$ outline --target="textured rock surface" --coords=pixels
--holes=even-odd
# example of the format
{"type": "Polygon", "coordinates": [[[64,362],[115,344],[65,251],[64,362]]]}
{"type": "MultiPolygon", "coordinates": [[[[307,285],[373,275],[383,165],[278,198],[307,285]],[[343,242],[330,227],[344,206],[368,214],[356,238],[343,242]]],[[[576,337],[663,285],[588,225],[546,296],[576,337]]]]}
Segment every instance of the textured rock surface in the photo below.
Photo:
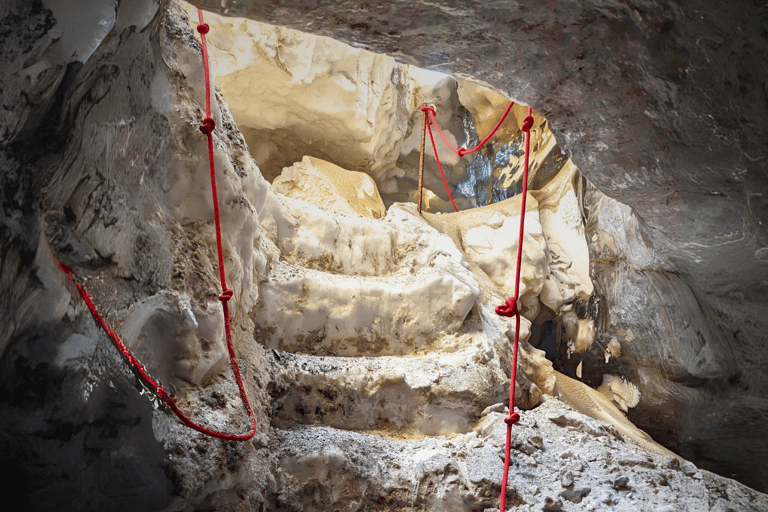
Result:
{"type": "Polygon", "coordinates": [[[283,170],[273,183],[275,190],[285,195],[340,212],[376,218],[382,217],[387,213],[375,183],[366,173],[348,171],[334,164],[312,157],[304,156],[301,161],[283,170]]]}
{"type": "MultiPolygon", "coordinates": [[[[584,363],[584,378],[597,387],[602,380],[605,348],[613,338],[622,345],[627,368],[620,372],[639,387],[644,397],[632,418],[670,446],[707,466],[761,487],[768,478],[762,458],[768,447],[762,417],[766,407],[766,315],[768,308],[768,159],[768,72],[767,9],[759,3],[633,1],[488,3],[469,0],[445,3],[400,1],[383,3],[321,1],[300,3],[195,0],[194,4],[232,16],[243,16],[324,35],[433,69],[470,74],[526,102],[546,116],[561,148],[599,190],[628,207],[609,206],[611,199],[603,201],[602,214],[594,206],[591,227],[603,216],[602,229],[632,244],[618,247],[606,261],[592,250],[603,312],[598,330],[605,334],[584,363]]],[[[573,374],[580,360],[574,360],[569,370],[573,374]]]]}
{"type": "MultiPolygon", "coordinates": [[[[270,497],[272,510],[439,510],[444,511],[497,510],[502,472],[499,455],[504,446],[506,434],[502,411],[485,413],[474,431],[446,438],[404,440],[336,430],[324,427],[277,431],[273,434],[272,443],[278,447],[275,472],[280,491],[270,497]]],[[[573,510],[660,511],[664,510],[721,511],[730,510],[759,511],[768,504],[765,496],[731,480],[727,480],[668,455],[642,453],[633,445],[622,441],[612,427],[569,409],[556,399],[552,398],[526,415],[515,428],[511,442],[513,456],[507,498],[510,511],[573,510]]]]}
{"type": "MultiPolygon", "coordinates": [[[[496,508],[500,484],[503,404],[509,361],[509,324],[491,311],[508,294],[509,260],[515,248],[504,235],[520,214],[519,197],[453,215],[416,215],[412,205],[393,206],[381,220],[337,213],[278,195],[261,175],[220,93],[214,102],[215,142],[228,280],[235,292],[233,333],[260,430],[251,443],[222,443],[187,430],[141,390],[57,269],[52,252],[73,267],[109,321],[176,391],[182,408],[209,426],[239,432],[245,424],[235,384],[221,360],[220,320],[205,140],[198,131],[203,93],[199,46],[178,3],[144,0],[93,9],[91,3],[15,2],[0,6],[3,63],[0,144],[2,282],[0,346],[0,445],[14,476],[3,481],[10,506],[25,510],[480,510],[496,508]],[[390,305],[406,303],[416,322],[390,305]],[[425,312],[443,307],[445,314],[431,319],[425,312]]],[[[524,340],[548,313],[567,330],[561,365],[579,365],[587,381],[610,370],[637,383],[645,402],[636,409],[655,412],[663,429],[681,417],[691,420],[674,435],[698,434],[700,441],[718,432],[695,416],[720,384],[725,391],[738,429],[748,407],[760,418],[759,375],[751,374],[742,352],[752,345],[732,346],[710,300],[716,291],[696,283],[695,262],[683,270],[672,251],[689,232],[670,222],[645,226],[624,206],[586,186],[569,164],[548,170],[543,156],[554,150],[540,119],[537,147],[542,157],[529,203],[524,297],[524,340]],[[658,303],[638,303],[649,267],[673,282],[659,287],[658,303]],[[697,375],[720,370],[744,374],[744,378],[695,387],[697,375]],[[687,325],[662,316],[669,297],[691,314],[687,325]],[[672,334],[681,336],[665,353],[653,341],[672,334]],[[580,222],[579,200],[585,206],[586,226],[580,222]],[[616,364],[593,369],[595,359],[616,364]],[[660,316],[643,323],[648,310],[660,316]],[[670,408],[670,388],[679,402],[670,408]]],[[[763,510],[767,497],[670,456],[636,430],[610,402],[578,381],[557,378],[542,352],[523,342],[517,403],[529,409],[552,393],[613,425],[590,419],[553,398],[524,415],[515,435],[509,502],[519,510],[763,510]]],[[[355,5],[305,4],[330,13],[313,21],[359,31],[363,42],[379,9],[387,10],[394,34],[381,33],[380,48],[406,58],[385,43],[424,9],[438,9],[445,25],[429,37],[458,60],[471,42],[490,59],[482,69],[464,60],[466,70],[532,102],[582,89],[580,104],[566,117],[562,100],[550,106],[567,147],[584,161],[599,153],[591,170],[603,191],[636,154],[657,149],[653,139],[634,140],[613,156],[597,152],[577,123],[593,107],[607,90],[570,77],[547,89],[510,88],[511,79],[492,64],[501,55],[471,36],[442,42],[473,25],[470,16],[488,16],[482,27],[507,21],[496,6],[395,3],[347,11],[355,5]]],[[[578,21],[599,32],[607,19],[650,24],[659,11],[593,11],[592,4],[564,4],[544,19],[578,21]]],[[[448,76],[434,91],[455,91],[468,103],[478,92],[448,76]]],[[[645,216],[648,198],[630,191],[615,192],[645,216]]],[[[545,24],[514,34],[543,46],[542,33],[554,26],[545,24]]],[[[721,470],[729,444],[706,444],[721,470]]],[[[270,14],[303,24],[301,13],[270,7],[270,14]]],[[[642,130],[633,103],[628,104],[626,119],[642,130]]],[[[687,44],[671,26],[663,30],[673,44],[687,44]]],[[[423,51],[438,46],[423,45],[407,52],[429,64],[423,51]]],[[[315,63],[298,52],[293,63],[311,70],[315,63]]],[[[257,13],[262,4],[234,5],[239,13],[257,13]]],[[[476,126],[485,126],[489,118],[478,101],[476,126]]],[[[612,62],[597,51],[588,56],[594,66],[612,62]]],[[[662,57],[643,61],[651,70],[668,65],[662,57]]],[[[749,469],[759,478],[760,461],[747,459],[749,469]]],[[[415,24],[403,38],[424,38],[415,24]]],[[[734,439],[758,443],[743,430],[734,439]]],[[[553,59],[548,73],[565,72],[553,59]]],[[[511,35],[505,27],[491,45],[511,35]]],[[[679,156],[681,141],[667,152],[679,156]]]]}
{"type": "MultiPolygon", "coordinates": [[[[423,115],[417,108],[424,104],[433,105],[446,137],[454,145],[473,145],[490,131],[509,102],[508,95],[467,79],[400,63],[390,57],[360,50],[330,39],[240,18],[234,19],[209,14],[208,21],[213,28],[210,37],[213,72],[235,118],[264,176],[270,181],[286,167],[308,155],[334,163],[346,169],[368,173],[373,177],[386,202],[410,200],[418,180],[420,132],[423,115]]],[[[440,144],[440,159],[449,175],[449,185],[456,200],[462,207],[480,206],[507,198],[514,194],[522,172],[521,123],[528,111],[524,105],[515,105],[503,126],[485,150],[472,158],[460,159],[440,144]]],[[[425,181],[428,196],[433,193],[446,202],[426,201],[430,211],[452,211],[431,150],[426,158],[425,181]]],[[[532,145],[536,150],[532,165],[538,169],[551,155],[556,143],[543,118],[537,113],[532,145]]],[[[194,8],[187,11],[194,17],[194,8]]]]}

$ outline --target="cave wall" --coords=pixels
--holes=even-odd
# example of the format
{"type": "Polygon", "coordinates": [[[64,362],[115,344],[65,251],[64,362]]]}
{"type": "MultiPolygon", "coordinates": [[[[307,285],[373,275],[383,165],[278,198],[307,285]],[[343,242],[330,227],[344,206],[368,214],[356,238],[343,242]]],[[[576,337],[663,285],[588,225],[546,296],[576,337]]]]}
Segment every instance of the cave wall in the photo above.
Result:
{"type": "MultiPolygon", "coordinates": [[[[420,381],[400,376],[391,390],[423,389],[459,410],[468,403],[492,423],[453,442],[407,445],[421,463],[409,474],[388,455],[404,448],[394,440],[329,429],[268,429],[291,406],[323,399],[285,393],[325,379],[326,392],[349,377],[342,363],[273,352],[250,342],[260,319],[259,288],[250,286],[279,267],[280,237],[269,236],[270,229],[297,229],[296,216],[323,216],[318,210],[277,198],[259,174],[221,97],[216,100],[225,200],[229,206],[224,221],[240,305],[238,349],[246,355],[249,387],[263,431],[252,444],[221,444],[187,432],[133,388],[132,378],[58,275],[50,250],[80,271],[111,320],[123,321],[171,288],[196,302],[198,314],[172,293],[167,306],[180,315],[215,316],[211,212],[197,183],[205,180],[204,144],[197,131],[202,82],[197,42],[171,3],[121,1],[108,31],[82,32],[83,39],[66,39],[54,29],[53,3],[7,2],[2,8],[4,73],[2,133],[3,240],[2,346],[3,445],[19,475],[7,488],[31,509],[232,509],[311,509],[319,503],[376,510],[380,498],[391,508],[480,509],[492,505],[500,476],[490,471],[501,436],[499,410],[481,408],[499,399],[491,388],[479,402],[462,388],[431,387],[444,374],[438,365],[420,381]],[[316,468],[315,475],[346,474],[351,490],[367,486],[370,501],[355,502],[357,494],[322,490],[330,480],[307,477],[304,467],[316,468]],[[359,454],[374,446],[390,475],[381,480],[359,454]],[[470,462],[453,465],[455,453],[470,455],[470,462]]],[[[602,192],[625,205],[594,195],[591,251],[601,267],[594,275],[608,304],[603,335],[619,337],[644,370],[665,369],[661,378],[634,376],[651,399],[644,406],[662,426],[685,418],[701,443],[718,430],[702,427],[716,396],[729,405],[723,417],[746,428],[729,432],[760,454],[764,284],[764,169],[765,73],[757,64],[764,55],[763,11],[702,4],[698,13],[652,3],[534,5],[511,9],[490,4],[365,4],[365,9],[328,3],[203,5],[229,15],[245,15],[332,35],[416,63],[469,73],[528,102],[549,116],[558,141],[602,192]],[[737,126],[710,109],[711,96],[744,115],[737,126]],[[670,408],[670,380],[680,401],[670,408]],[[686,57],[691,62],[681,75],[676,66],[686,57]],[[661,113],[678,112],[670,125],[661,113]]],[[[572,470],[581,475],[593,463],[609,472],[628,467],[676,470],[668,480],[681,484],[698,479],[685,497],[710,496],[708,506],[718,505],[717,488],[758,501],[757,495],[671,459],[640,459],[599,423],[559,410],[553,401],[520,433],[520,500],[538,503],[544,498],[529,480],[548,481],[561,491],[560,476],[526,477],[557,463],[550,457],[579,442],[598,453],[621,450],[620,459],[575,460],[572,470]],[[554,444],[542,443],[538,422],[587,433],[577,438],[548,431],[554,444]]],[[[222,427],[237,428],[238,403],[215,398],[233,394],[231,381],[218,379],[185,389],[191,407],[222,427]]],[[[394,381],[378,362],[365,369],[373,391],[394,381]]],[[[446,361],[458,369],[452,380],[471,387],[479,369],[446,361]]],[[[181,365],[210,365],[207,358],[191,349],[181,365]]],[[[755,458],[745,471],[759,484],[762,461],[755,458]]],[[[614,483],[599,498],[605,504],[623,491],[614,483]]],[[[505,340],[503,329],[481,326],[498,344],[505,340]]],[[[727,454],[703,454],[719,468],[727,454]]],[[[442,239],[424,226],[420,236],[442,239]]],[[[418,361],[410,373],[424,372],[418,361]]]]}
{"type": "MultiPolygon", "coordinates": [[[[287,3],[195,0],[196,5],[229,16],[243,16],[330,37],[432,69],[476,77],[532,105],[547,118],[559,145],[600,192],[627,206],[617,217],[637,226],[629,247],[612,249],[594,266],[604,299],[603,340],[619,339],[643,375],[622,370],[641,387],[646,398],[631,418],[686,455],[711,468],[731,464],[728,452],[751,458],[737,446],[748,435],[753,453],[764,454],[764,429],[757,419],[765,406],[766,326],[763,313],[768,307],[768,185],[767,170],[768,74],[766,68],[768,12],[759,2],[732,3],[720,2],[522,2],[507,4],[461,1],[437,4],[425,2],[349,2],[340,7],[331,2],[287,3]],[[703,445],[715,437],[739,440],[714,452],[703,445]],[[740,414],[751,420],[741,424],[740,414]]],[[[757,454],[748,470],[733,470],[756,486],[767,479],[757,454]]],[[[600,258],[602,247],[595,243],[593,253],[600,258]]]]}

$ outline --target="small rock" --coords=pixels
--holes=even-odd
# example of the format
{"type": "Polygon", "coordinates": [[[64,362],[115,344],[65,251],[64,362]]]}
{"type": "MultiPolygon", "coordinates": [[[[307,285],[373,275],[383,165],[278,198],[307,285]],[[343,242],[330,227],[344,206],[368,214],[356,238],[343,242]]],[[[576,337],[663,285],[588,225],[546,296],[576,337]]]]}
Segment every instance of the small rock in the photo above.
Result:
{"type": "Polygon", "coordinates": [[[548,497],[545,500],[545,504],[542,509],[543,512],[564,512],[562,508],[563,504],[561,500],[554,501],[552,498],[548,497]]]}
{"type": "Polygon", "coordinates": [[[585,488],[575,489],[567,489],[560,493],[560,496],[571,502],[576,504],[581,502],[584,498],[590,494],[592,488],[586,487],[585,488]]]}
{"type": "Polygon", "coordinates": [[[540,436],[536,435],[537,436],[532,436],[527,439],[528,443],[535,447],[539,449],[543,449],[543,440],[540,436]]]}
{"type": "Polygon", "coordinates": [[[680,464],[680,460],[676,457],[672,455],[667,455],[664,460],[663,467],[674,470],[680,470],[681,465],[680,464]]]}
{"type": "Polygon", "coordinates": [[[628,488],[629,477],[621,475],[617,477],[614,480],[612,485],[613,489],[618,490],[624,490],[628,488]]]}
{"type": "Polygon", "coordinates": [[[685,460],[680,464],[680,468],[683,473],[687,476],[692,476],[696,473],[698,469],[692,462],[685,460]]]}
{"type": "Polygon", "coordinates": [[[521,445],[514,446],[514,448],[526,454],[527,455],[532,456],[534,452],[535,454],[536,449],[532,446],[527,444],[519,444],[521,445]]]}
{"type": "Polygon", "coordinates": [[[573,475],[571,471],[567,471],[562,475],[560,480],[562,487],[567,488],[572,487],[574,483],[574,480],[573,475]]]}
{"type": "Polygon", "coordinates": [[[503,403],[497,403],[487,407],[482,411],[481,416],[485,416],[490,413],[495,412],[504,414],[508,414],[508,407],[503,403]]]}

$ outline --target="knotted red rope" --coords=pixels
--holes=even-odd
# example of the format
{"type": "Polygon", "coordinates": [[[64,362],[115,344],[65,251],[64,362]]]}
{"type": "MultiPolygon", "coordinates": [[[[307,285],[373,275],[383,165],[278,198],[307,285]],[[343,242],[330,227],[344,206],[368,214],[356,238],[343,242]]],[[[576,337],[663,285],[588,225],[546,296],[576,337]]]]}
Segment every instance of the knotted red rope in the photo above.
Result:
{"type": "Polygon", "coordinates": [[[115,346],[127,361],[131,369],[148,389],[152,392],[187,426],[209,436],[225,440],[244,441],[252,438],[256,431],[256,420],[244,386],[232,341],[228,302],[232,297],[233,293],[226,285],[216,179],[212,132],[216,125],[211,116],[210,105],[210,85],[207,49],[205,35],[209,30],[208,25],[204,23],[202,11],[198,10],[200,25],[196,28],[201,35],[204,67],[206,98],[206,115],[200,128],[208,139],[208,151],[217,244],[220,279],[223,292],[218,299],[222,302],[224,315],[227,346],[231,367],[238,385],[241,398],[247,409],[252,428],[245,434],[230,434],[209,429],[195,422],[186,416],[177,405],[176,400],[159,384],[151,378],[137,358],[132,354],[118,335],[106,322],[100,314],[87,291],[77,282],[71,269],[56,259],[57,263],[77,289],[97,323],[110,338],[115,346]]]}
{"type": "MultiPolygon", "coordinates": [[[[496,133],[514,105],[514,101],[511,101],[495,126],[486,137],[473,148],[468,150],[464,148],[457,148],[450,143],[437,122],[435,109],[428,105],[424,105],[420,109],[424,114],[424,125],[428,129],[435,157],[444,186],[454,210],[458,211],[448,186],[439,158],[433,135],[431,126],[434,125],[437,131],[439,136],[447,147],[461,158],[465,155],[474,153],[484,146],[492,136],[496,133]]],[[[424,138],[422,129],[422,140],[420,160],[419,189],[419,205],[418,210],[421,214],[421,203],[423,183],[424,138]]]]}
{"type": "MultiPolygon", "coordinates": [[[[438,168],[446,191],[451,203],[453,205],[455,212],[459,211],[453,199],[440,162],[431,127],[431,123],[428,116],[428,111],[434,112],[433,108],[429,106],[424,106],[420,109],[425,112],[424,117],[424,122],[426,123],[438,168]]],[[[421,186],[419,192],[421,198],[421,186]]],[[[422,154],[423,152],[423,145],[422,147],[422,154]]]]}
{"type": "Polygon", "coordinates": [[[429,113],[430,121],[435,127],[439,136],[448,148],[460,157],[465,155],[474,153],[483,147],[498,130],[516,102],[511,101],[495,126],[486,136],[483,140],[478,143],[473,149],[457,148],[450,143],[439,126],[436,120],[436,113],[433,107],[425,106],[420,109],[429,113]]]}
{"type": "Polygon", "coordinates": [[[500,503],[500,512],[506,512],[506,492],[510,461],[511,433],[512,426],[519,421],[519,414],[514,412],[515,387],[521,317],[517,302],[519,295],[520,279],[524,233],[524,221],[525,217],[529,164],[530,142],[530,130],[533,125],[532,107],[528,107],[528,114],[524,120],[522,130],[525,134],[525,146],[524,169],[522,180],[522,192],[520,222],[514,294],[495,310],[498,315],[509,317],[515,316],[515,334],[513,348],[513,358],[511,368],[509,404],[509,416],[504,420],[507,426],[506,437],[504,469],[501,486],[500,503]]]}

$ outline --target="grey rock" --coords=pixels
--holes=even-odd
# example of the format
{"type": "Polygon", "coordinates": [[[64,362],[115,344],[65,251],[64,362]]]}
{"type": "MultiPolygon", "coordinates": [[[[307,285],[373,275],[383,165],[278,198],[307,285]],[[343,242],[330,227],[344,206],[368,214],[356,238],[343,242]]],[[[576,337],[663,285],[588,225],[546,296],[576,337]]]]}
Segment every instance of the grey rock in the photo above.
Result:
{"type": "Polygon", "coordinates": [[[628,485],[630,480],[627,476],[622,475],[616,477],[613,481],[612,485],[613,489],[618,490],[624,490],[628,489],[628,485]]]}
{"type": "Polygon", "coordinates": [[[560,496],[569,501],[576,504],[581,503],[583,499],[589,495],[592,489],[586,486],[585,488],[571,489],[567,489],[561,492],[560,496]]]}
{"type": "Polygon", "coordinates": [[[689,461],[684,461],[680,463],[680,470],[687,476],[693,476],[698,470],[695,464],[689,461]]]}
{"type": "Polygon", "coordinates": [[[681,466],[680,459],[672,455],[669,455],[665,457],[663,465],[664,468],[675,470],[680,470],[681,466]]]}
{"type": "Polygon", "coordinates": [[[561,500],[556,501],[549,497],[545,498],[545,503],[541,510],[545,512],[563,512],[563,504],[561,500]]]}

